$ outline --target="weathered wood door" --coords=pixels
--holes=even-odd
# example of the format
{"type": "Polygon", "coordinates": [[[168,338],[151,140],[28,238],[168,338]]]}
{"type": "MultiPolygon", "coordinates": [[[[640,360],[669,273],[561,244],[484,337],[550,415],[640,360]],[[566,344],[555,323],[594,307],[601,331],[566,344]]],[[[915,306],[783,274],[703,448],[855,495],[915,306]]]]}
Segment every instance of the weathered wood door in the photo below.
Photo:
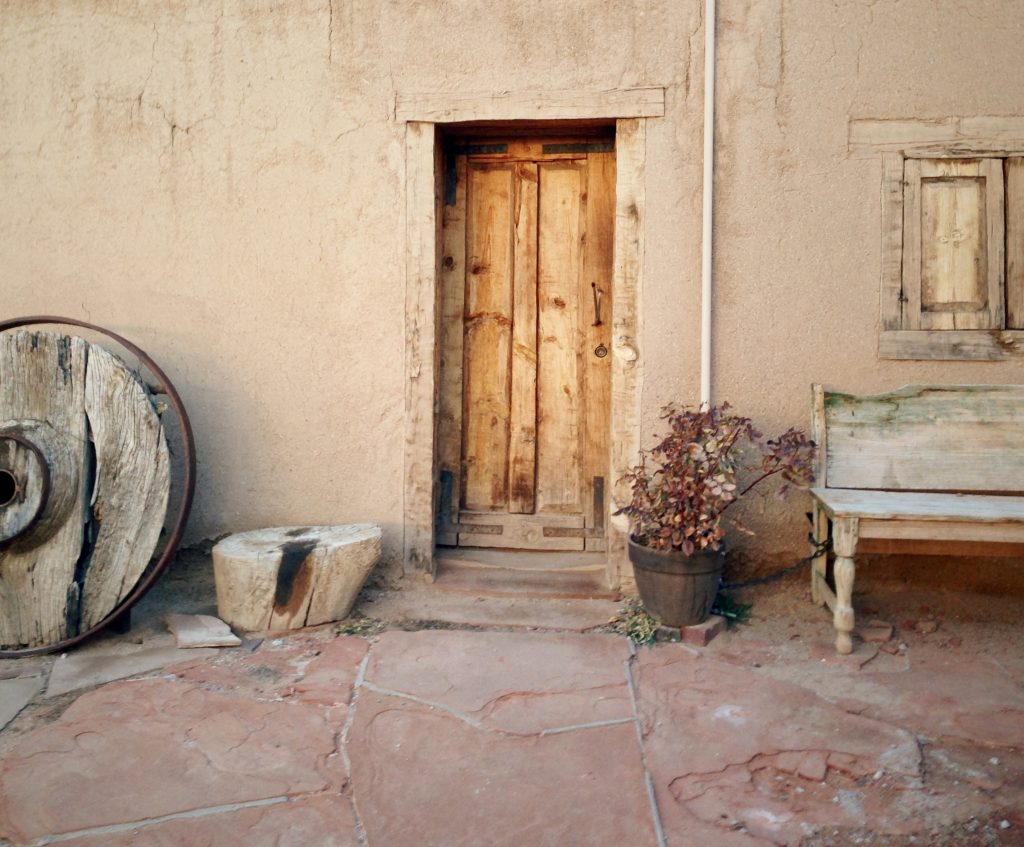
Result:
{"type": "Polygon", "coordinates": [[[609,443],[611,290],[615,160],[611,142],[519,141],[502,144],[466,145],[449,150],[443,202],[442,267],[443,314],[439,446],[440,490],[439,543],[528,549],[603,550],[609,443]]]}

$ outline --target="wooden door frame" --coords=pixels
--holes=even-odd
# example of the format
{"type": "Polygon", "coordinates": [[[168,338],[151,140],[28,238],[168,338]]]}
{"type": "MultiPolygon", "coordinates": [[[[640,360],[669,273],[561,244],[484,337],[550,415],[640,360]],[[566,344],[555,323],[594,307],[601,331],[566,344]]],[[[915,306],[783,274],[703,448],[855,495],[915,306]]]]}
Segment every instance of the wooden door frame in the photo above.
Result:
{"type": "MultiPolygon", "coordinates": [[[[612,118],[616,120],[616,195],[612,297],[613,301],[610,476],[611,512],[628,496],[619,480],[636,459],[640,444],[640,351],[638,315],[644,246],[644,176],[647,118],[664,116],[664,89],[659,87],[592,92],[513,93],[499,96],[490,95],[416,94],[397,97],[396,119],[406,124],[406,300],[404,499],[404,572],[434,576],[435,518],[439,493],[436,485],[437,415],[440,363],[439,328],[440,316],[441,205],[444,170],[443,153],[439,130],[442,125],[470,121],[574,120],[612,118]]],[[[608,530],[608,581],[617,588],[628,571],[625,554],[626,528],[621,519],[611,519],[608,530]]]]}

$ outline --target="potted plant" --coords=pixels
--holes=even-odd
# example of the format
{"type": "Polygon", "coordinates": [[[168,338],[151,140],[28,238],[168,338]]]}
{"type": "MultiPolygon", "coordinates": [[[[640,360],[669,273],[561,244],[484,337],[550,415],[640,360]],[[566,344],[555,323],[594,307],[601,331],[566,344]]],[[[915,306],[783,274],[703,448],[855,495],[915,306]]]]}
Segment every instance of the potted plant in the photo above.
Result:
{"type": "Polygon", "coordinates": [[[775,439],[765,439],[748,418],[734,414],[727,402],[695,410],[669,405],[661,412],[669,433],[651,449],[640,453],[640,462],[624,476],[632,490],[631,502],[615,513],[627,515],[630,521],[629,553],[643,605],[665,625],[676,627],[700,623],[708,617],[719,588],[725,555],[722,516],[736,501],[771,477],[782,476],[781,497],[791,485],[807,487],[814,481],[812,468],[815,446],[802,431],[792,428],[775,439]]]}

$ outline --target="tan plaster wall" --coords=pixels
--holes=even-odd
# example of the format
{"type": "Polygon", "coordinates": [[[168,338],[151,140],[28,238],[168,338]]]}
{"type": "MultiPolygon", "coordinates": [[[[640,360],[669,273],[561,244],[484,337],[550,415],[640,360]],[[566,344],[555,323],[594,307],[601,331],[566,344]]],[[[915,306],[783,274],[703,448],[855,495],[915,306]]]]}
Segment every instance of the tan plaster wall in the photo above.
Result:
{"type": "MultiPolygon", "coordinates": [[[[22,1],[0,10],[0,312],[6,316],[44,311],[88,319],[123,333],[146,349],[171,374],[189,407],[199,441],[200,475],[191,539],[272,524],[370,520],[383,524],[389,556],[401,549],[404,310],[404,128],[393,119],[395,93],[596,89],[665,85],[667,117],[648,121],[646,250],[642,311],[644,433],[653,431],[663,401],[697,399],[699,348],[702,4],[696,0],[473,2],[118,2],[111,0],[22,1]]],[[[714,395],[776,426],[806,422],[812,380],[863,392],[915,381],[1020,381],[1022,365],[878,362],[875,353],[878,305],[880,163],[846,154],[847,118],[1020,113],[1024,108],[1011,81],[1024,77],[1021,19],[1015,0],[942,1],[720,0],[714,395]]],[[[768,508],[778,527],[757,540],[765,549],[796,549],[802,537],[796,507],[768,508]]]]}

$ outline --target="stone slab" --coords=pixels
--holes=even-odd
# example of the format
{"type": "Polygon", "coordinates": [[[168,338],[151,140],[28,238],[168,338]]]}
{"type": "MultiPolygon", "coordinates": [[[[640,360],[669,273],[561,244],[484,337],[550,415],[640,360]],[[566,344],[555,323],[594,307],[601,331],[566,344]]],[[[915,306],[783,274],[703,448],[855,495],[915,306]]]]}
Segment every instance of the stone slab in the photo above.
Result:
{"type": "Polygon", "coordinates": [[[869,822],[896,832],[905,832],[904,809],[885,812],[886,794],[862,790],[860,782],[881,771],[887,777],[886,790],[904,791],[918,784],[922,756],[912,732],[846,712],[806,689],[770,679],[753,670],[695,655],[676,644],[638,653],[636,675],[640,716],[650,768],[669,845],[706,842],[692,840],[696,826],[708,843],[798,844],[808,825],[866,826],[869,822]]]}
{"type": "Polygon", "coordinates": [[[39,676],[30,676],[0,680],[0,731],[4,728],[43,688],[44,682],[43,678],[39,676]]]}
{"type": "MultiPolygon", "coordinates": [[[[146,647],[133,652],[106,653],[93,650],[62,654],[53,665],[45,697],[55,697],[76,690],[90,687],[163,668],[182,659],[182,655],[178,647],[146,647]]],[[[217,651],[210,649],[201,648],[190,652],[192,657],[209,656],[217,651]]]]}
{"type": "Polygon", "coordinates": [[[529,599],[494,597],[475,597],[460,593],[434,590],[432,586],[420,586],[396,591],[374,594],[360,601],[357,607],[358,612],[367,617],[390,622],[436,622],[468,626],[563,630],[581,632],[603,626],[618,614],[622,603],[610,600],[556,599],[529,599]]]}
{"type": "Polygon", "coordinates": [[[347,798],[334,794],[279,802],[195,817],[166,821],[120,831],[71,838],[60,842],[65,847],[203,847],[357,847],[360,843],[355,828],[351,804],[347,798]]]}
{"type": "Polygon", "coordinates": [[[0,765],[0,838],[17,843],[54,835],[250,801],[316,792],[340,791],[344,779],[335,744],[346,715],[288,701],[260,701],[204,689],[181,680],[160,678],[114,683],[79,697],[55,722],[41,726],[13,746],[0,765]]]}
{"type": "Polygon", "coordinates": [[[366,830],[367,843],[399,847],[442,845],[449,847],[522,847],[651,845],[657,843],[636,730],[633,722],[542,736],[520,736],[489,730],[427,705],[365,690],[360,693],[348,750],[353,764],[352,786],[355,802],[366,830]]]}
{"type": "Polygon", "coordinates": [[[181,648],[226,647],[240,646],[242,642],[224,621],[209,615],[196,615],[168,614],[164,619],[171,632],[175,635],[177,646],[181,648]]]}
{"type": "Polygon", "coordinates": [[[366,682],[464,713],[488,726],[516,733],[534,733],[558,728],[633,717],[633,710],[623,665],[630,655],[628,641],[622,637],[602,634],[473,632],[469,631],[437,631],[403,632],[385,632],[373,649],[366,673],[366,682]]]}
{"type": "Polygon", "coordinates": [[[297,636],[288,639],[264,641],[256,651],[242,656],[226,654],[183,662],[166,667],[167,672],[187,681],[199,683],[205,687],[263,700],[292,699],[326,706],[349,705],[356,677],[370,645],[359,637],[314,638],[297,636]]]}

